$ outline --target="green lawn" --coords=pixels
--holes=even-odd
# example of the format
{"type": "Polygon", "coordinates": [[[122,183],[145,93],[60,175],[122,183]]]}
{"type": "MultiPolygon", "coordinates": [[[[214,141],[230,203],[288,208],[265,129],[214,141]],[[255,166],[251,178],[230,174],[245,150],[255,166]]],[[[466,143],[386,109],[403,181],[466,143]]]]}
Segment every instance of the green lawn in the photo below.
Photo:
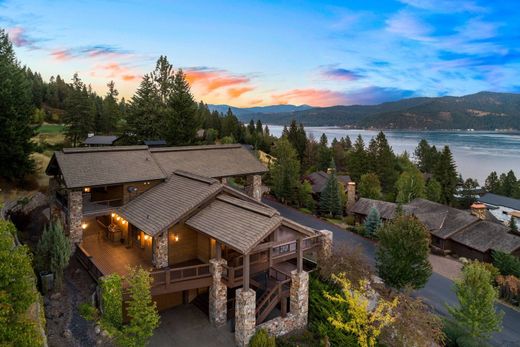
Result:
{"type": "Polygon", "coordinates": [[[64,131],[64,125],[60,124],[43,124],[43,125],[36,129],[37,133],[42,134],[51,134],[60,133],[64,131]]]}

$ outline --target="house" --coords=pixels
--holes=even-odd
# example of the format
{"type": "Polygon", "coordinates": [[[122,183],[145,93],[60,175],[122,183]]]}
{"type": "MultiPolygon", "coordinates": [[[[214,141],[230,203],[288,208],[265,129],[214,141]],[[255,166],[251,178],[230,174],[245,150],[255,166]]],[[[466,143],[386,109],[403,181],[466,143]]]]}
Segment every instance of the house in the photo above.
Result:
{"type": "MultiPolygon", "coordinates": [[[[329,176],[327,172],[322,171],[318,171],[307,175],[303,178],[308,181],[309,181],[312,187],[312,191],[315,196],[319,198],[319,196],[326,186],[329,176]]],[[[338,182],[342,184],[344,188],[345,194],[347,191],[348,183],[351,182],[350,176],[346,175],[337,175],[338,182]]]]}
{"type": "Polygon", "coordinates": [[[89,134],[89,136],[84,140],[83,144],[88,147],[110,146],[113,146],[114,144],[119,138],[118,136],[114,136],[110,135],[111,136],[97,135],[89,134]]]}
{"type": "MultiPolygon", "coordinates": [[[[424,199],[415,199],[409,203],[402,206],[403,213],[414,216],[424,224],[430,233],[433,247],[445,253],[454,253],[462,257],[484,261],[491,261],[492,251],[499,251],[520,256],[520,236],[510,233],[509,228],[505,226],[490,213],[483,204],[473,204],[471,211],[460,210],[424,199]]],[[[360,223],[367,217],[372,207],[377,209],[383,221],[394,219],[397,207],[396,203],[360,198],[348,212],[356,217],[356,221],[360,223]]]]}
{"type": "Polygon", "coordinates": [[[61,215],[80,261],[96,280],[111,273],[126,274],[128,265],[139,265],[148,270],[153,279],[152,296],[161,311],[183,303],[195,303],[208,313],[211,324],[222,327],[230,320],[234,326],[237,345],[245,346],[257,328],[264,328],[276,336],[307,325],[308,295],[308,271],[316,266],[310,259],[312,253],[317,259],[331,255],[332,237],[330,232],[311,229],[284,218],[274,209],[260,202],[261,175],[268,170],[248,150],[239,145],[212,145],[154,148],[139,146],[65,149],[54,154],[46,171],[50,178],[49,193],[53,199],[53,215],[61,215]],[[227,177],[245,176],[247,184],[245,193],[225,185],[227,177]]]}
{"type": "Polygon", "coordinates": [[[495,217],[501,221],[506,222],[510,220],[512,216],[516,218],[517,222],[520,222],[520,199],[516,199],[492,193],[485,193],[478,198],[478,202],[485,204],[488,209],[495,217]]]}
{"type": "Polygon", "coordinates": [[[161,139],[157,140],[147,140],[143,141],[143,144],[151,148],[154,147],[165,147],[167,146],[167,142],[165,140],[161,139]]]}

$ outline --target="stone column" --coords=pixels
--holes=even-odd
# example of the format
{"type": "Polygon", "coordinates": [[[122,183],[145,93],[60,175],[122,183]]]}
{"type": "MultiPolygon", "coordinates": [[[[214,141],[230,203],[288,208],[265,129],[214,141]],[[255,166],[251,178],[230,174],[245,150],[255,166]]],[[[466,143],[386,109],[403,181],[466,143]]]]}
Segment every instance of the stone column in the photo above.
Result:
{"type": "Polygon", "coordinates": [[[221,184],[226,185],[227,185],[227,177],[223,177],[220,179],[221,183],[221,184]]]}
{"type": "Polygon", "coordinates": [[[260,175],[248,175],[246,181],[247,179],[245,190],[246,188],[246,194],[252,197],[258,201],[260,201],[262,196],[262,192],[261,188],[262,184],[262,180],[260,175]]]}
{"type": "Polygon", "coordinates": [[[325,261],[331,257],[332,256],[333,246],[333,235],[332,231],[326,230],[321,230],[318,232],[322,235],[320,235],[320,240],[318,248],[318,267],[321,261],[325,261]]]}
{"type": "Polygon", "coordinates": [[[235,342],[237,346],[242,347],[247,346],[252,336],[254,335],[256,326],[256,295],[255,291],[251,289],[247,290],[241,288],[236,291],[235,321],[235,342]]]}
{"type": "Polygon", "coordinates": [[[209,289],[209,319],[211,324],[216,327],[220,327],[226,324],[227,320],[227,286],[221,281],[223,270],[224,270],[223,266],[227,265],[227,261],[224,259],[216,259],[214,258],[209,260],[210,266],[210,272],[212,276],[212,284],[209,289]]]}
{"type": "Polygon", "coordinates": [[[168,267],[168,230],[166,230],[161,233],[157,235],[153,238],[152,261],[154,267],[158,269],[168,267]]]}
{"type": "Polygon", "coordinates": [[[308,272],[303,271],[298,273],[297,269],[291,272],[290,304],[290,310],[291,314],[295,316],[296,323],[293,329],[302,329],[306,328],[308,320],[308,311],[309,289],[309,276],[308,272]]]}
{"type": "Polygon", "coordinates": [[[356,183],[354,182],[348,182],[347,187],[347,194],[346,209],[347,213],[349,213],[351,208],[353,207],[356,201],[356,183]]]}
{"type": "Polygon", "coordinates": [[[71,243],[74,245],[77,243],[81,243],[83,234],[82,223],[83,214],[82,213],[82,191],[80,190],[75,191],[71,190],[68,193],[68,219],[69,235],[71,243]]]}

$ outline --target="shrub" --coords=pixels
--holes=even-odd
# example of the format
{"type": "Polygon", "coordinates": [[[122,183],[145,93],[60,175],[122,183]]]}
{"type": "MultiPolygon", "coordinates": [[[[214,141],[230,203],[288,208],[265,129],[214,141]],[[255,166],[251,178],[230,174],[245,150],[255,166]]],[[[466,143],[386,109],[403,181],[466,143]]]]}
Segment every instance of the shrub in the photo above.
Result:
{"type": "Polygon", "coordinates": [[[492,251],[493,265],[500,270],[500,274],[505,276],[512,275],[520,278],[520,259],[513,255],[502,252],[496,251],[492,251]]]}
{"type": "Polygon", "coordinates": [[[366,235],[370,238],[375,238],[377,230],[381,227],[382,224],[379,212],[376,208],[372,207],[364,223],[365,231],[366,235]]]}
{"type": "Polygon", "coordinates": [[[515,305],[520,305],[520,279],[514,276],[503,276],[501,275],[496,277],[496,281],[499,287],[499,293],[500,297],[511,303],[515,305]]]}
{"type": "Polygon", "coordinates": [[[117,329],[122,328],[123,311],[122,304],[123,306],[122,287],[122,278],[117,274],[112,274],[102,278],[101,285],[101,303],[103,310],[102,319],[103,323],[107,324],[117,329]]]}
{"type": "Polygon", "coordinates": [[[250,341],[249,346],[252,347],[276,347],[276,344],[275,337],[269,335],[266,330],[262,329],[259,329],[253,336],[250,341]]]}
{"type": "Polygon", "coordinates": [[[78,308],[80,315],[84,318],[89,321],[94,321],[98,318],[98,313],[97,309],[93,306],[87,303],[81,303],[78,308]]]}
{"type": "Polygon", "coordinates": [[[354,226],[355,224],[355,217],[351,215],[345,217],[345,221],[347,225],[354,226]]]}

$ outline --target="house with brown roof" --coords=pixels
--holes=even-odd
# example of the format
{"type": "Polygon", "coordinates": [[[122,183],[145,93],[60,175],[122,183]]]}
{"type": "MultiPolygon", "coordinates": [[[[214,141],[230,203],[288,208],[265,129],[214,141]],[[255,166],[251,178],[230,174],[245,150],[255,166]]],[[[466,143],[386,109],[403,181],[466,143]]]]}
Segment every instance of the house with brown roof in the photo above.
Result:
{"type": "MultiPolygon", "coordinates": [[[[499,221],[487,210],[485,205],[477,204],[473,205],[471,211],[460,210],[424,199],[415,199],[409,203],[402,206],[404,213],[414,216],[424,224],[429,231],[431,236],[432,246],[445,253],[454,253],[462,257],[484,261],[491,261],[492,251],[499,251],[520,256],[520,236],[511,233],[509,229],[499,221]]],[[[362,222],[373,208],[377,209],[383,221],[394,219],[397,207],[396,203],[360,198],[348,212],[353,214],[358,222],[362,222]]]]}
{"type": "Polygon", "coordinates": [[[46,170],[50,178],[49,191],[54,216],[60,216],[75,247],[77,257],[96,280],[111,273],[127,274],[128,266],[141,266],[149,271],[153,279],[152,296],[161,311],[180,304],[194,302],[208,313],[210,322],[216,326],[224,326],[230,319],[234,324],[237,345],[244,346],[260,326],[277,335],[306,326],[308,301],[308,272],[316,266],[312,259],[330,255],[332,233],[311,229],[284,218],[274,209],[260,202],[261,175],[268,170],[248,150],[239,145],[203,146],[151,148],[142,146],[84,148],[64,149],[54,154],[46,170]],[[244,193],[226,185],[226,178],[244,176],[247,184],[244,193]]]}

